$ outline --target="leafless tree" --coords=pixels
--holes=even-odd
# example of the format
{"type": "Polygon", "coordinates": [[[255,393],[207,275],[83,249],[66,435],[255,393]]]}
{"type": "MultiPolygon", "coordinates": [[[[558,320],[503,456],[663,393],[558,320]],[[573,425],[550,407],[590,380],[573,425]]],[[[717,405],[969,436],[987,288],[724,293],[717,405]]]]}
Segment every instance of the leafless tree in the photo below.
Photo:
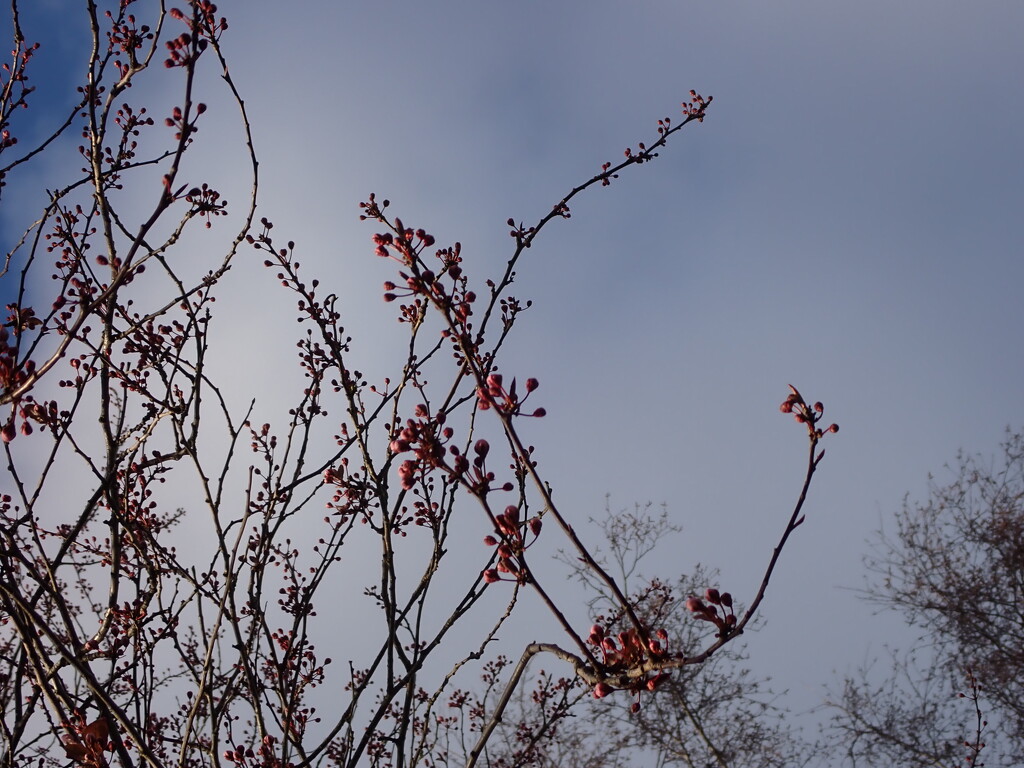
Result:
{"type": "Polygon", "coordinates": [[[977,761],[980,749],[987,764],[1020,765],[1024,749],[1024,433],[1008,433],[998,461],[961,453],[950,470],[952,478],[943,484],[933,479],[927,500],[917,503],[906,500],[891,532],[880,531],[868,566],[874,578],[865,595],[875,603],[899,612],[922,633],[919,648],[894,656],[880,683],[877,668],[847,679],[833,700],[838,710],[834,722],[840,742],[853,764],[877,765],[881,756],[894,765],[961,765],[967,756],[977,761]]]}
{"type": "MultiPolygon", "coordinates": [[[[594,768],[617,768],[621,766],[669,766],[735,768],[791,768],[809,763],[815,751],[790,724],[787,712],[778,705],[778,696],[746,666],[742,640],[722,648],[702,665],[685,667],[659,682],[655,696],[592,698],[559,723],[557,737],[545,747],[540,766],[579,765],[594,768]]],[[[719,573],[696,562],[691,571],[668,581],[643,573],[648,556],[682,530],[672,522],[664,505],[659,511],[650,504],[611,512],[594,524],[602,531],[597,557],[625,588],[635,611],[648,623],[665,628],[665,634],[685,648],[704,646],[716,629],[713,622],[693,620],[694,596],[703,595],[706,604],[732,603],[731,596],[718,590],[719,573]]],[[[570,552],[560,557],[593,596],[588,605],[598,626],[621,619],[621,608],[570,552]]],[[[529,703],[519,703],[520,711],[529,708],[529,703]]]]}
{"type": "Polygon", "coordinates": [[[13,0],[10,17],[14,55],[0,82],[0,174],[11,189],[32,189],[40,157],[79,141],[77,158],[31,223],[5,248],[4,290],[14,296],[0,332],[0,430],[6,463],[0,515],[0,765],[165,766],[410,766],[530,764],[581,696],[645,695],[721,652],[750,625],[786,540],[803,521],[803,502],[822,455],[823,409],[792,388],[781,408],[804,426],[808,448],[802,488],[746,610],[715,590],[687,598],[686,610],[714,632],[701,647],[636,596],[599,562],[552,496],[552,485],[527,437],[532,420],[545,416],[533,373],[503,371],[501,350],[529,302],[510,293],[529,247],[552,221],[568,218],[576,197],[652,160],[684,126],[703,121],[711,101],[692,91],[678,120],[659,119],[655,135],[571,190],[530,226],[510,220],[510,256],[499,275],[477,279],[470,256],[391,214],[389,202],[370,194],[359,208],[389,275],[381,294],[407,332],[388,377],[372,381],[358,370],[359,341],[350,337],[340,297],[300,270],[296,244],[278,236],[265,216],[257,223],[258,167],[245,101],[236,90],[220,42],[229,25],[209,0],[187,0],[179,10],[157,2],[83,2],[80,16],[89,45],[78,97],[42,136],[21,116],[37,107],[48,85],[31,80],[37,50],[13,0]],[[264,258],[269,281],[293,296],[299,322],[298,363],[305,378],[282,424],[260,423],[253,405],[238,405],[245,381],[213,379],[211,361],[218,348],[216,298],[230,283],[230,268],[243,248],[264,258]],[[235,110],[253,181],[247,201],[230,206],[189,151],[201,137],[206,106],[194,96],[201,81],[235,110]],[[542,532],[559,538],[610,607],[590,631],[574,626],[533,564],[531,549],[542,532]],[[497,655],[496,639],[526,589],[549,609],[552,638],[526,646],[517,662],[497,655]],[[499,744],[510,701],[522,696],[528,662],[543,655],[562,670],[559,675],[535,675],[513,739],[499,744]],[[145,88],[155,65],[163,65],[178,90],[145,88]],[[180,253],[220,248],[218,258],[180,259],[180,253]],[[472,546],[460,532],[469,519],[480,528],[472,546]]]}

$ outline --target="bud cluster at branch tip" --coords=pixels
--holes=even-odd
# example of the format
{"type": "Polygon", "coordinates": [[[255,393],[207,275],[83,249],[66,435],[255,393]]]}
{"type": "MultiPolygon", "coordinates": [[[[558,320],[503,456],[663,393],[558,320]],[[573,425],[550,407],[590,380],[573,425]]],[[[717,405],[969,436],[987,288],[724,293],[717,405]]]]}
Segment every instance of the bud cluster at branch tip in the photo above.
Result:
{"type": "Polygon", "coordinates": [[[823,417],[824,405],[819,401],[809,406],[796,388],[790,385],[790,393],[780,406],[781,413],[792,414],[798,423],[806,424],[810,435],[815,442],[820,439],[826,434],[839,432],[839,424],[833,423],[823,429],[817,426],[823,417]]]}

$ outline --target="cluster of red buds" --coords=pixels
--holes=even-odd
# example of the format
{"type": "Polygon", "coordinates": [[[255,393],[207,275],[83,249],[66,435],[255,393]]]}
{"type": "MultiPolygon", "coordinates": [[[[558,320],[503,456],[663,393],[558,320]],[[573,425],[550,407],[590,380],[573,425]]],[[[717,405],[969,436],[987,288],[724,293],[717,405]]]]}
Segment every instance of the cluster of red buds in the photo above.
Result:
{"type": "MultiPolygon", "coordinates": [[[[33,329],[41,323],[31,308],[21,308],[11,303],[7,307],[10,311],[7,324],[0,326],[0,392],[12,392],[25,384],[35,374],[35,363],[31,359],[18,361],[19,344],[17,339],[12,339],[6,327],[11,327],[16,337],[21,335],[25,329],[33,329]]],[[[31,433],[32,428],[28,421],[29,417],[41,422],[42,413],[27,395],[25,398],[14,398],[13,403],[21,405],[17,412],[22,420],[21,433],[27,435],[31,433]]],[[[13,441],[16,436],[15,413],[12,409],[10,417],[0,429],[0,437],[5,443],[13,441]]]]}
{"type": "Polygon", "coordinates": [[[412,450],[416,458],[403,461],[398,468],[398,472],[402,488],[408,490],[413,488],[417,477],[422,471],[445,465],[445,445],[454,435],[454,430],[450,427],[444,426],[446,416],[442,411],[432,417],[426,405],[420,403],[414,411],[415,418],[407,419],[405,426],[394,436],[390,444],[391,453],[399,454],[412,450]]]}
{"type": "Polygon", "coordinates": [[[609,186],[612,178],[618,178],[618,174],[610,173],[610,170],[612,166],[611,162],[606,162],[601,165],[602,174],[601,172],[602,186],[609,186]]]}
{"type": "MultiPolygon", "coordinates": [[[[172,116],[165,119],[165,126],[178,129],[174,139],[180,140],[183,135],[190,135],[197,130],[194,123],[194,119],[187,122],[181,107],[175,106],[172,111],[172,116]]],[[[195,111],[196,116],[203,114],[207,108],[204,103],[197,103],[195,111]]]]}
{"type": "MultiPolygon", "coordinates": [[[[12,64],[2,64],[2,70],[7,77],[4,89],[5,112],[9,117],[16,108],[28,108],[27,96],[35,90],[35,86],[27,85],[28,78],[25,73],[29,61],[41,46],[38,42],[26,46],[22,40],[12,52],[14,59],[12,64]],[[20,93],[15,90],[20,89],[20,93]]],[[[17,144],[18,139],[9,132],[5,122],[0,127],[0,152],[17,144]]],[[[5,187],[4,174],[0,173],[0,187],[5,187]]]]}
{"type": "Polygon", "coordinates": [[[416,230],[404,228],[400,219],[396,219],[394,225],[398,235],[397,237],[391,233],[379,233],[374,235],[372,239],[376,246],[375,255],[384,258],[391,258],[403,264],[409,265],[413,263],[415,255],[424,248],[428,248],[434,245],[436,241],[434,237],[421,228],[416,230]],[[392,250],[396,251],[398,255],[393,255],[392,250]]]}
{"type": "MultiPolygon", "coordinates": [[[[489,452],[489,442],[484,439],[478,439],[473,446],[473,457],[471,467],[469,460],[460,452],[456,446],[450,446],[449,451],[454,457],[454,473],[464,482],[468,485],[470,490],[478,496],[482,496],[489,492],[491,484],[496,480],[494,473],[487,470],[486,459],[489,452]]],[[[509,492],[513,490],[512,482],[506,482],[501,487],[502,491],[509,492]]]]}
{"type": "Polygon", "coordinates": [[[195,32],[211,39],[215,39],[228,28],[227,20],[223,16],[218,20],[216,16],[217,6],[209,0],[190,0],[189,4],[192,8],[192,18],[178,8],[173,8],[168,12],[171,17],[184,22],[195,32]]]}
{"type": "Polygon", "coordinates": [[[377,256],[394,260],[404,268],[398,272],[401,281],[386,281],[383,286],[385,302],[412,298],[411,302],[400,305],[399,322],[418,324],[424,319],[428,302],[433,305],[447,321],[440,334],[454,342],[456,360],[464,358],[473,346],[470,319],[477,296],[469,287],[462,270],[461,244],[457,242],[452,246],[434,250],[433,270],[427,266],[426,251],[435,245],[436,238],[421,228],[415,229],[405,226],[400,218],[388,219],[384,210],[391,204],[387,199],[378,203],[372,192],[366,201],[360,203],[360,220],[372,219],[387,225],[391,231],[375,233],[372,238],[377,256]]]}
{"type": "Polygon", "coordinates": [[[522,526],[520,509],[515,505],[508,505],[504,512],[495,517],[495,528],[497,536],[489,535],[484,538],[486,546],[497,547],[497,567],[484,570],[483,577],[486,582],[493,583],[503,579],[502,574],[510,574],[511,579],[524,584],[527,576],[516,562],[517,557],[536,541],[542,528],[542,522],[538,515],[529,519],[526,526],[522,526]],[[527,528],[533,538],[528,542],[525,537],[527,528]]]}
{"type": "Polygon", "coordinates": [[[368,200],[359,203],[359,208],[366,212],[359,216],[359,220],[373,219],[379,221],[385,221],[383,210],[390,206],[390,201],[386,198],[378,204],[375,198],[375,193],[370,192],[368,200]]]}
{"type": "Polygon", "coordinates": [[[691,101],[682,103],[682,108],[683,114],[689,118],[691,117],[696,118],[698,122],[702,122],[707,108],[711,103],[714,98],[710,96],[706,99],[695,91],[691,89],[690,94],[691,101]]]}
{"type": "MultiPolygon", "coordinates": [[[[469,331],[469,319],[472,314],[472,306],[477,297],[475,292],[466,288],[466,281],[462,276],[462,269],[456,262],[445,266],[440,275],[429,269],[422,269],[417,265],[412,273],[400,270],[399,275],[405,282],[405,291],[399,292],[399,285],[392,281],[386,281],[383,286],[385,291],[383,298],[386,303],[401,298],[424,296],[447,315],[462,337],[469,331]],[[450,291],[441,280],[446,275],[455,281],[450,291]]],[[[421,298],[416,298],[412,306],[402,304],[402,312],[398,322],[407,322],[419,316],[419,312],[410,312],[411,308],[419,310],[422,306],[421,298]]],[[[444,262],[453,253],[456,259],[460,245],[456,243],[454,248],[438,250],[436,255],[444,262]]],[[[449,327],[442,330],[442,336],[449,337],[452,332],[449,327]]],[[[417,256],[413,255],[409,258],[414,261],[417,256]]],[[[380,238],[385,236],[378,235],[375,239],[380,238]]]]}
{"type": "Polygon", "coordinates": [[[209,42],[218,40],[220,35],[228,28],[226,19],[222,17],[218,20],[216,16],[217,6],[208,0],[190,0],[192,13],[188,14],[177,8],[170,9],[169,14],[172,18],[183,22],[191,29],[191,34],[186,32],[165,43],[170,55],[164,63],[166,68],[189,66],[205,50],[209,42]]]}
{"type": "MultiPolygon", "coordinates": [[[[472,460],[462,453],[457,445],[450,444],[454,436],[454,429],[444,426],[446,418],[443,412],[431,416],[426,406],[422,404],[415,409],[415,418],[407,420],[404,427],[393,436],[390,446],[392,453],[399,454],[412,451],[415,457],[404,461],[398,466],[398,474],[403,489],[410,490],[414,487],[417,479],[434,469],[442,469],[467,486],[472,493],[483,496],[490,492],[495,477],[494,473],[487,470],[486,459],[489,452],[489,442],[482,438],[474,443],[472,460]],[[450,454],[451,462],[446,461],[450,454]]],[[[513,490],[513,485],[507,481],[500,489],[507,492],[513,490]]]]}
{"type": "MultiPolygon", "coordinates": [[[[21,419],[20,432],[24,435],[30,435],[34,431],[31,421],[47,426],[58,423],[58,409],[55,401],[49,401],[45,403],[39,403],[34,401],[31,396],[26,396],[17,409],[17,415],[21,419]]],[[[9,420],[0,430],[0,438],[5,442],[11,442],[15,437],[14,418],[13,413],[9,420]]]]}
{"type": "Polygon", "coordinates": [[[658,153],[648,150],[644,142],[640,142],[635,155],[631,147],[627,147],[624,151],[624,155],[627,159],[631,159],[638,164],[652,159],[658,156],[658,153]]]}
{"type": "Polygon", "coordinates": [[[606,629],[601,624],[593,624],[587,642],[600,648],[604,664],[607,668],[617,670],[628,669],[643,663],[648,658],[660,659],[667,655],[667,632],[663,629],[656,630],[654,639],[647,640],[646,646],[635,628],[625,630],[617,634],[618,642],[606,633],[606,629]]]}
{"type": "Polygon", "coordinates": [[[520,399],[517,392],[517,381],[513,379],[508,389],[504,388],[502,374],[492,373],[486,378],[486,386],[478,387],[477,392],[478,406],[480,410],[487,410],[492,407],[501,412],[512,415],[526,415],[539,418],[546,415],[546,409],[538,408],[529,414],[521,414],[521,408],[531,393],[539,387],[539,381],[535,378],[526,379],[525,385],[526,395],[520,399]]]}
{"type": "MultiPolygon", "coordinates": [[[[32,362],[28,361],[24,364],[19,364],[18,359],[19,346],[17,340],[12,338],[4,325],[0,325],[0,385],[5,390],[13,389],[20,385],[31,372],[23,370],[32,362]]],[[[17,308],[13,305],[7,305],[12,311],[10,317],[16,317],[17,308]]],[[[20,335],[21,328],[15,325],[14,329],[15,335],[20,335]]]]}
{"type": "MultiPolygon", "coordinates": [[[[225,750],[222,754],[223,759],[228,763],[244,768],[276,766],[283,764],[278,755],[279,748],[278,743],[280,739],[268,733],[262,739],[256,749],[239,744],[232,749],[225,750]]],[[[294,723],[289,723],[289,729],[294,733],[298,733],[294,723]]]]}
{"type": "MultiPolygon", "coordinates": [[[[511,228],[509,234],[518,244],[524,244],[529,248],[533,237],[536,233],[536,227],[532,226],[526,227],[521,221],[517,224],[514,218],[510,217],[506,223],[511,228]]],[[[555,213],[567,218],[568,208],[563,201],[555,206],[555,213]],[[563,214],[560,206],[565,206],[563,214]]]]}
{"type": "Polygon", "coordinates": [[[342,458],[336,467],[330,467],[324,471],[322,477],[324,484],[336,487],[333,496],[327,507],[334,510],[333,514],[345,517],[355,514],[361,515],[361,522],[365,524],[370,523],[375,500],[373,487],[359,471],[350,471],[348,458],[342,458]]]}
{"type": "Polygon", "coordinates": [[[137,26],[135,15],[127,15],[126,22],[115,20],[113,14],[108,10],[105,15],[112,21],[112,30],[107,34],[112,48],[117,47],[128,56],[130,63],[126,64],[120,60],[115,60],[115,64],[122,79],[130,74],[134,68],[138,66],[136,51],[142,48],[145,41],[153,39],[154,34],[148,25],[137,26]]]}
{"type": "MultiPolygon", "coordinates": [[[[169,57],[165,60],[164,65],[168,69],[176,67],[183,67],[188,65],[193,62],[196,55],[192,48],[193,38],[189,32],[183,32],[177,37],[165,43],[169,57]]],[[[199,41],[199,49],[205,47],[207,41],[199,41]]]]}
{"type": "Polygon", "coordinates": [[[790,384],[790,393],[780,406],[780,412],[792,414],[798,423],[806,424],[811,435],[816,440],[822,438],[825,433],[836,433],[840,430],[838,424],[834,423],[823,429],[817,426],[823,417],[824,405],[819,401],[810,406],[805,401],[797,389],[790,384]]]}
{"type": "Polygon", "coordinates": [[[206,219],[205,228],[211,228],[211,218],[226,214],[227,200],[220,200],[220,193],[209,187],[207,183],[203,183],[200,187],[194,187],[185,195],[185,200],[193,206],[192,212],[206,219]]]}
{"type": "MultiPolygon", "coordinates": [[[[655,660],[663,659],[668,656],[667,643],[667,633],[663,628],[656,631],[653,638],[645,643],[636,629],[631,628],[617,634],[617,640],[606,634],[605,628],[598,623],[591,627],[587,642],[600,648],[604,665],[610,671],[622,671],[635,668],[645,663],[648,659],[655,660]]],[[[630,709],[635,713],[640,709],[639,696],[643,691],[652,692],[668,678],[669,672],[661,671],[653,674],[643,675],[632,681],[627,689],[638,697],[630,709]]],[[[594,686],[593,694],[594,698],[603,698],[616,690],[610,683],[603,681],[594,686]]]]}
{"type": "Polygon", "coordinates": [[[737,624],[737,618],[733,610],[733,599],[729,592],[721,593],[717,589],[707,588],[704,600],[696,596],[689,596],[686,602],[686,607],[696,618],[713,623],[718,627],[717,637],[725,637],[730,634],[737,624]]]}
{"type": "MultiPolygon", "coordinates": [[[[423,259],[423,251],[435,245],[436,239],[424,230],[405,228],[401,220],[396,218],[392,225],[394,232],[376,233],[372,239],[377,257],[393,259],[407,269],[399,271],[399,276],[404,282],[404,287],[393,281],[385,281],[383,298],[387,302],[409,297],[423,297],[441,309],[449,318],[454,326],[462,331],[468,331],[468,319],[472,313],[472,304],[477,298],[475,293],[467,288],[461,265],[461,244],[457,243],[452,247],[436,250],[435,255],[440,263],[438,271],[426,268],[423,259]],[[449,277],[453,282],[450,289],[442,280],[449,277]]],[[[371,194],[368,202],[359,203],[365,212],[360,218],[375,218],[386,223],[382,209],[371,194]]],[[[417,311],[410,313],[408,307],[404,306],[400,322],[412,320],[420,316],[421,301],[417,298],[413,306],[417,311]]],[[[441,335],[449,336],[452,329],[446,328],[441,335]]],[[[381,203],[386,208],[388,200],[381,203]]]]}
{"type": "MultiPolygon", "coordinates": [[[[384,288],[386,292],[383,297],[386,303],[400,298],[422,294],[442,302],[445,295],[445,287],[440,281],[439,276],[430,269],[422,269],[411,274],[404,271],[399,271],[399,276],[405,281],[407,292],[401,293],[394,293],[400,287],[392,281],[384,282],[384,288]]],[[[374,235],[374,241],[377,245],[377,255],[381,255],[382,247],[384,257],[396,258],[387,252],[388,243],[395,241],[389,233],[374,235]]],[[[477,298],[473,292],[469,292],[460,305],[455,308],[457,316],[464,320],[470,313],[470,305],[477,298]]],[[[461,272],[461,268],[454,266],[447,270],[452,277],[457,279],[461,272]]]]}

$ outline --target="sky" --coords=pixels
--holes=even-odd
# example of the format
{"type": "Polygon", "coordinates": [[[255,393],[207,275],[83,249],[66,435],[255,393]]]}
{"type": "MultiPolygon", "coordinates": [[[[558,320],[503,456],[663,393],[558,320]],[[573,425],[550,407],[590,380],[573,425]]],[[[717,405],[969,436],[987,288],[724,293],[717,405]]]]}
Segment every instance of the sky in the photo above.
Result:
{"type": "MultiPolygon", "coordinates": [[[[677,0],[526,0],[517,3],[222,0],[218,5],[231,24],[223,45],[252,118],[262,180],[261,210],[296,247],[305,268],[343,296],[368,371],[386,360],[397,330],[378,294],[387,271],[372,256],[372,226],[357,221],[357,205],[372,190],[411,226],[423,226],[442,243],[460,240],[470,274],[495,275],[511,251],[506,218],[534,222],[571,189],[640,141],[653,141],[658,118],[677,117],[690,88],[715,99],[703,124],[687,126],[655,160],[576,200],[570,220],[552,222],[521,266],[516,294],[534,301],[511,344],[505,370],[539,378],[546,418],[529,424],[528,435],[564,509],[578,522],[639,502],[665,503],[684,531],[655,556],[649,570],[668,575],[699,561],[722,570],[722,586],[740,597],[752,595],[800,488],[805,444],[803,430],[777,411],[792,383],[839,424],[810,495],[806,521],[789,544],[762,608],[766,625],[750,642],[751,666],[791,693],[784,702],[798,711],[814,706],[835,677],[910,637],[892,617],[879,617],[857,597],[869,538],[908,497],[920,500],[959,449],[991,456],[1006,432],[1024,421],[1023,301],[1024,122],[1024,6],[1015,2],[702,3],[677,0]]],[[[237,266],[220,331],[230,340],[218,362],[270,413],[288,378],[262,352],[293,334],[291,306],[255,260],[237,266]]],[[[244,197],[242,154],[219,139],[237,130],[228,106],[212,102],[193,166],[244,197]]],[[[58,28],[50,76],[65,77],[59,58],[77,45],[58,28]]],[[[8,194],[0,211],[5,242],[23,203],[8,194]]],[[[38,13],[57,13],[60,5],[44,1],[38,13]]]]}

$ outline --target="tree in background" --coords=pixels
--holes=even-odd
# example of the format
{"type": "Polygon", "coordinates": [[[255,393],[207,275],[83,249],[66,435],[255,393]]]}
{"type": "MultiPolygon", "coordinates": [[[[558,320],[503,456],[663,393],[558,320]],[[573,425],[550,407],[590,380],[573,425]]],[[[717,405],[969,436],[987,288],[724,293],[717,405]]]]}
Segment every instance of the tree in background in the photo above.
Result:
{"type": "Polygon", "coordinates": [[[389,202],[370,194],[359,217],[372,223],[375,253],[387,267],[383,298],[407,332],[389,376],[373,381],[359,372],[360,353],[338,295],[300,271],[296,244],[278,236],[267,217],[255,224],[259,176],[251,126],[219,43],[229,24],[207,0],[168,9],[161,2],[84,3],[79,12],[88,44],[78,96],[41,136],[23,116],[62,98],[51,84],[32,80],[37,51],[14,0],[11,5],[13,57],[0,78],[0,175],[10,190],[38,189],[41,158],[78,142],[76,160],[25,229],[5,247],[4,293],[12,296],[0,335],[0,430],[6,463],[0,515],[0,765],[297,766],[525,765],[538,763],[557,740],[559,725],[581,700],[626,697],[641,711],[650,694],[716,657],[749,627],[789,535],[802,523],[806,494],[822,456],[823,409],[792,388],[781,408],[805,427],[809,451],[800,494],[745,611],[718,585],[683,582],[685,615],[711,630],[697,637],[654,586],[634,592],[595,555],[558,505],[529,435],[531,422],[545,416],[533,371],[504,371],[501,350],[529,303],[510,292],[524,255],[550,221],[568,218],[575,197],[655,158],[672,135],[704,117],[711,100],[692,92],[680,120],[659,119],[656,135],[569,192],[531,226],[510,219],[511,254],[500,275],[477,279],[459,242],[440,247],[431,233],[391,214],[389,202]],[[298,364],[304,379],[282,424],[257,419],[242,377],[215,381],[210,364],[218,349],[216,299],[229,286],[230,266],[253,247],[280,288],[294,296],[299,323],[298,364]],[[237,143],[246,148],[253,183],[248,200],[232,207],[190,154],[209,110],[194,94],[220,80],[220,99],[238,112],[237,143]],[[576,626],[551,577],[538,572],[531,551],[542,536],[560,537],[574,572],[602,596],[602,614],[589,629],[576,626]],[[498,632],[514,620],[518,596],[528,589],[549,609],[553,639],[528,645],[515,662],[499,654],[498,632]],[[529,660],[544,655],[559,663],[561,675],[534,674],[525,690],[529,660]],[[161,64],[177,89],[142,90],[161,64]],[[173,94],[155,107],[139,104],[154,93],[173,94]],[[511,735],[508,706],[522,700],[511,735]]]}
{"type": "Polygon", "coordinates": [[[979,749],[986,764],[1019,765],[1024,751],[1024,433],[1010,433],[1003,445],[1000,460],[986,463],[981,457],[960,454],[952,469],[953,479],[943,486],[933,481],[925,503],[905,503],[896,517],[894,533],[881,531],[867,566],[878,579],[866,590],[868,599],[901,613],[911,625],[923,631],[919,650],[895,657],[885,683],[871,684],[869,672],[847,679],[835,699],[838,742],[854,764],[877,765],[881,755],[889,764],[962,766],[965,753],[975,761],[979,749]]]}
{"type": "MultiPolygon", "coordinates": [[[[814,749],[788,721],[788,713],[776,705],[777,696],[768,688],[768,680],[756,678],[746,666],[743,640],[723,648],[704,664],[684,668],[665,680],[654,697],[641,703],[617,697],[590,701],[560,733],[559,745],[563,752],[548,765],[626,766],[635,765],[736,768],[795,768],[810,762],[814,749]]],[[[690,573],[677,575],[672,581],[643,575],[644,559],[682,529],[671,522],[664,507],[656,514],[650,505],[607,514],[600,523],[600,562],[618,578],[647,620],[663,626],[686,647],[701,647],[714,631],[713,623],[692,621],[692,596],[703,593],[705,600],[734,603],[732,597],[704,586],[719,582],[718,573],[695,562],[690,573]]],[[[579,562],[563,552],[563,560],[593,596],[589,603],[590,612],[599,623],[616,612],[614,600],[579,562]]]]}

